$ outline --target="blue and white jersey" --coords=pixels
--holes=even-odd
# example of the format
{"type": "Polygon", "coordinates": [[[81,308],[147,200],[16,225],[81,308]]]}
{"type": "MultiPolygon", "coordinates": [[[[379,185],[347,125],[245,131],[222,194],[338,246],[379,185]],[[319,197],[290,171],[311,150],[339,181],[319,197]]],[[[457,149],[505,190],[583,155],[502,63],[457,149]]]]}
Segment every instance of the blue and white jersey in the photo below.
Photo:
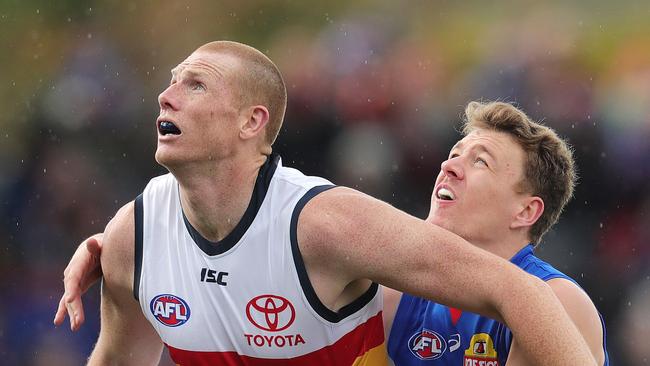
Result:
{"type": "MultiPolygon", "coordinates": [[[[465,312],[403,293],[399,303],[387,344],[389,355],[396,366],[414,365],[502,366],[506,363],[512,340],[512,333],[505,325],[495,320],[473,313],[465,312]]],[[[533,246],[529,245],[520,250],[510,261],[530,274],[546,281],[556,278],[562,278],[576,282],[533,254],[533,246]]],[[[607,351],[605,347],[606,342],[604,322],[603,327],[603,346],[605,357],[604,365],[609,365],[607,351]]]]}

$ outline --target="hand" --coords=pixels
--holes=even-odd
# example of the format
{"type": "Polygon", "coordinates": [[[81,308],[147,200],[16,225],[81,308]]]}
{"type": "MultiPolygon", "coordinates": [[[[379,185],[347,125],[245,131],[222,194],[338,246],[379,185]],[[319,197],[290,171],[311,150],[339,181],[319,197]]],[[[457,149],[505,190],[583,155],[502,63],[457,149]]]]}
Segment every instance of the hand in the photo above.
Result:
{"type": "Polygon", "coordinates": [[[81,295],[85,293],[91,285],[97,282],[98,279],[102,277],[102,272],[99,257],[101,256],[103,232],[92,236],[82,242],[76,250],[64,272],[64,293],[60,300],[57,311],[54,318],[54,324],[58,326],[62,325],[67,312],[70,319],[71,330],[74,331],[78,330],[85,320],[81,295]]]}

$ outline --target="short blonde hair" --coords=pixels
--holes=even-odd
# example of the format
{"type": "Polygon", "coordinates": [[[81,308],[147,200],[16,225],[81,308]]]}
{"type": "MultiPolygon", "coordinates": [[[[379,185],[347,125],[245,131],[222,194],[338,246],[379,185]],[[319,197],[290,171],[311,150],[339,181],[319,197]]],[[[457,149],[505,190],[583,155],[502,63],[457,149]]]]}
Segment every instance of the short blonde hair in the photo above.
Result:
{"type": "Polygon", "coordinates": [[[572,197],[577,178],[575,164],[571,148],[567,142],[558,136],[554,130],[532,120],[522,111],[511,104],[502,102],[470,102],[465,109],[465,118],[462,133],[466,135],[477,129],[488,129],[506,133],[512,136],[525,151],[524,172],[524,177],[518,188],[523,193],[528,193],[541,198],[544,202],[544,211],[538,220],[533,225],[530,230],[530,239],[534,244],[538,244],[545,233],[557,222],[562,211],[572,197]]]}
{"type": "Polygon", "coordinates": [[[229,41],[216,41],[205,44],[199,48],[214,52],[233,56],[241,62],[240,69],[234,82],[237,89],[236,98],[244,105],[253,105],[260,104],[266,106],[269,112],[269,121],[266,127],[265,142],[272,145],[277,137],[282,126],[287,104],[287,90],[281,74],[276,65],[265,55],[260,51],[250,46],[241,43],[229,41]]]}

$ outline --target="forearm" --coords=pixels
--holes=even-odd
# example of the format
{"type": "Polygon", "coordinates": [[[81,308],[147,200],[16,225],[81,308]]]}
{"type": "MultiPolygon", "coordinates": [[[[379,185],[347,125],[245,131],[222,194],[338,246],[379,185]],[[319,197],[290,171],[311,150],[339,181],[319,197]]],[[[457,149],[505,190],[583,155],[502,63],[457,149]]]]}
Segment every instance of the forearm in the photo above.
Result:
{"type": "Polygon", "coordinates": [[[538,279],[523,273],[507,273],[508,279],[495,289],[495,301],[499,312],[517,340],[518,346],[532,364],[545,365],[596,365],[595,360],[582,336],[563,308],[562,305],[548,285],[538,279]]]}

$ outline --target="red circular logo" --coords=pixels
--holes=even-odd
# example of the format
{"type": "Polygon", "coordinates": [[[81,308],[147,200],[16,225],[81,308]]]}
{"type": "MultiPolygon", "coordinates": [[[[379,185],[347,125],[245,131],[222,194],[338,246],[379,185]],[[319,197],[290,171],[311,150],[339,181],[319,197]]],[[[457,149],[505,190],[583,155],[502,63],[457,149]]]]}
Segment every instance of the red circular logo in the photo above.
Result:
{"type": "Polygon", "coordinates": [[[259,329],[274,332],[281,331],[288,328],[295,321],[295,308],[288,300],[282,297],[274,295],[260,295],[249,301],[246,308],[246,312],[248,320],[259,329]]]}

